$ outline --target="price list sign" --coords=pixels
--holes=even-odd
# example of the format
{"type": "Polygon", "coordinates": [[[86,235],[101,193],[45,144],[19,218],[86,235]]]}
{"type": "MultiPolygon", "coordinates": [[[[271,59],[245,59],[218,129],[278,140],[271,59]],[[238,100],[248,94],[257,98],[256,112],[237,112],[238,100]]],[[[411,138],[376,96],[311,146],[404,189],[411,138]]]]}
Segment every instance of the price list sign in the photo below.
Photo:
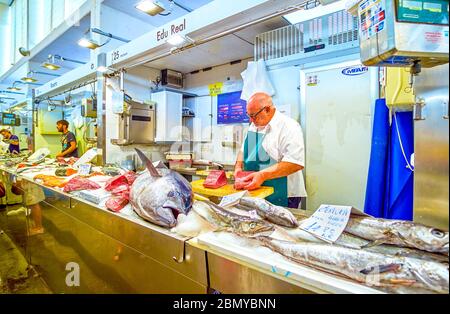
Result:
{"type": "Polygon", "coordinates": [[[218,95],[217,121],[217,124],[249,123],[249,119],[246,113],[246,107],[247,103],[240,98],[242,93],[241,91],[235,92],[218,95]]]}
{"type": "Polygon", "coordinates": [[[322,205],[321,205],[312,216],[299,226],[300,228],[308,232],[329,243],[334,243],[340,236],[344,230],[347,224],[353,209],[351,206],[322,205]]]}

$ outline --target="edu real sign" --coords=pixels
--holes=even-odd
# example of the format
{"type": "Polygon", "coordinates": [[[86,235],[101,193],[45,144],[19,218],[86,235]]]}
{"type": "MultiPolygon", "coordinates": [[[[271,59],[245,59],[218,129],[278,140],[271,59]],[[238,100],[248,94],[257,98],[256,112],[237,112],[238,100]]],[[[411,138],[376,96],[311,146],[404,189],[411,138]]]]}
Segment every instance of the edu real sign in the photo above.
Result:
{"type": "Polygon", "coordinates": [[[367,72],[368,72],[368,67],[364,66],[355,66],[353,67],[348,67],[342,70],[342,74],[348,76],[354,76],[361,75],[367,72]]]}
{"type": "Polygon", "coordinates": [[[168,38],[185,30],[186,30],[186,20],[185,18],[181,24],[172,24],[169,29],[167,29],[163,28],[163,29],[157,32],[157,40],[158,42],[162,40],[168,39],[168,38]]]}

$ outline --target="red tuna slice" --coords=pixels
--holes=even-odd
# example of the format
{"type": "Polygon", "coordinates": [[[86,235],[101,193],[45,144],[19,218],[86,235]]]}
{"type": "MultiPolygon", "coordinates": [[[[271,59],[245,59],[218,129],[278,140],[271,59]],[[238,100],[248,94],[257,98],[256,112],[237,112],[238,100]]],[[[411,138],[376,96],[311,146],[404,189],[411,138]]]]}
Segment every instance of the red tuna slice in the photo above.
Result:
{"type": "Polygon", "coordinates": [[[105,185],[105,190],[107,191],[111,191],[123,185],[128,185],[128,181],[125,175],[119,175],[117,176],[116,176],[107,181],[105,185]]]}
{"type": "Polygon", "coordinates": [[[253,171],[241,171],[237,173],[236,174],[234,187],[236,190],[240,190],[244,188],[249,182],[245,180],[246,177],[251,174],[255,172],[253,171]]]}
{"type": "Polygon", "coordinates": [[[130,190],[125,190],[127,191],[124,191],[120,193],[120,197],[124,198],[125,199],[130,200],[130,190]]]}
{"type": "Polygon", "coordinates": [[[111,191],[111,192],[113,195],[120,194],[126,191],[129,191],[130,187],[126,184],[123,184],[117,187],[112,190],[111,191]]]}
{"type": "Polygon", "coordinates": [[[134,182],[137,177],[136,173],[135,173],[131,171],[128,172],[123,175],[125,176],[127,180],[129,185],[131,186],[134,182]]]}
{"type": "Polygon", "coordinates": [[[106,208],[114,212],[118,212],[124,208],[129,202],[129,200],[122,197],[111,197],[106,203],[106,208]]]}
{"type": "Polygon", "coordinates": [[[95,190],[100,188],[100,185],[85,178],[78,176],[75,177],[68,181],[64,188],[64,192],[68,193],[70,192],[84,190],[95,190]]]}
{"type": "Polygon", "coordinates": [[[211,170],[209,174],[205,181],[204,180],[203,186],[207,188],[216,189],[226,185],[228,183],[225,171],[223,170],[211,170]]]}

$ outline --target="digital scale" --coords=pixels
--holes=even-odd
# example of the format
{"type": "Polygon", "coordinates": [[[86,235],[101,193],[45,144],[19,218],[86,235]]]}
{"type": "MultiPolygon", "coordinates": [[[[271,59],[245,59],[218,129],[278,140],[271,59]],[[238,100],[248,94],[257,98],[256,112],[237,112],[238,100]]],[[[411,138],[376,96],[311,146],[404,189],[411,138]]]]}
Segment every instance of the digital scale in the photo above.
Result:
{"type": "Polygon", "coordinates": [[[419,62],[421,67],[428,68],[447,63],[449,59],[449,0],[364,0],[359,2],[358,7],[361,59],[365,66],[411,66],[419,62]]]}

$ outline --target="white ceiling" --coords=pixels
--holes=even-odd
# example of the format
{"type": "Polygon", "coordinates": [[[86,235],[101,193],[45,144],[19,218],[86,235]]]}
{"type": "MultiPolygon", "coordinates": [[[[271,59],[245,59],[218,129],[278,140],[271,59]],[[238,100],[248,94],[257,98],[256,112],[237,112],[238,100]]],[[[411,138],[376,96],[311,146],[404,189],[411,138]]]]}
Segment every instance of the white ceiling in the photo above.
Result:
{"type": "MultiPolygon", "coordinates": [[[[32,58],[32,61],[40,63],[46,61],[49,54],[56,54],[65,57],[84,62],[88,62],[90,59],[90,50],[82,47],[77,44],[80,38],[84,36],[85,32],[89,30],[90,26],[90,15],[86,15],[80,22],[80,23],[72,27],[50,45],[44,49],[38,54],[32,58]]],[[[80,66],[80,64],[69,62],[64,62],[64,68],[72,69],[80,66]]],[[[58,71],[54,72],[58,74],[58,71]]]]}
{"type": "Polygon", "coordinates": [[[254,49],[254,40],[255,36],[273,29],[279,28],[287,25],[287,22],[282,18],[275,18],[263,23],[258,24],[235,33],[195,47],[179,53],[146,64],[146,66],[158,69],[163,69],[167,68],[185,73],[189,73],[193,71],[213,66],[221,65],[232,61],[245,59],[253,57],[254,49]]]}
{"type": "MultiPolygon", "coordinates": [[[[146,14],[136,9],[135,7],[141,0],[106,0],[102,3],[112,8],[123,12],[131,16],[156,27],[163,25],[188,13],[187,11],[173,4],[173,10],[171,14],[167,16],[158,15],[152,16],[146,14]]],[[[194,10],[212,1],[213,0],[176,0],[177,3],[190,9],[194,10]]],[[[161,13],[165,14],[170,8],[170,2],[167,0],[158,0],[163,4],[167,11],[161,13]]]]}

